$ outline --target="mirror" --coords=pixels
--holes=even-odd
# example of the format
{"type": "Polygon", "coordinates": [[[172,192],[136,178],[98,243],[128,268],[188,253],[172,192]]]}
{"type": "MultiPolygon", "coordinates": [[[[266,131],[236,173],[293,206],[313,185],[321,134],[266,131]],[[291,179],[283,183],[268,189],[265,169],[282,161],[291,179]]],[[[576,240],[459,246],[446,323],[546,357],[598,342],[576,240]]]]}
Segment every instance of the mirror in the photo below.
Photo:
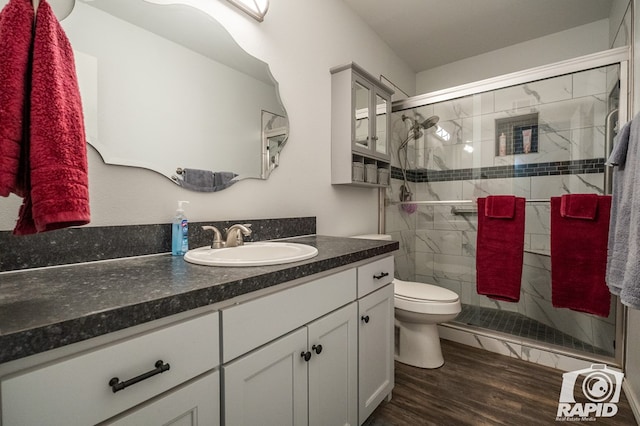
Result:
{"type": "Polygon", "coordinates": [[[280,153],[288,138],[287,114],[280,100],[277,83],[273,78],[267,64],[249,55],[241,49],[224,28],[208,14],[190,6],[173,4],[155,4],[142,0],[83,0],[77,2],[74,11],[61,23],[74,49],[83,103],[88,141],[101,155],[105,163],[146,168],[160,173],[179,185],[192,190],[211,192],[223,189],[244,178],[267,178],[277,165],[280,153]]]}

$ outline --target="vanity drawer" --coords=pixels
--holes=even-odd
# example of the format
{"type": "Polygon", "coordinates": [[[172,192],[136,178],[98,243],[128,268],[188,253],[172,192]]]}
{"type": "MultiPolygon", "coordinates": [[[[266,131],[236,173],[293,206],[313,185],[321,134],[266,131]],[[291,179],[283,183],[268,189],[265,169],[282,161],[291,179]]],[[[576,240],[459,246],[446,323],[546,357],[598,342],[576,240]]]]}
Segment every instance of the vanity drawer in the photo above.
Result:
{"type": "Polygon", "coordinates": [[[394,278],[394,260],[393,256],[387,257],[359,267],[357,268],[358,298],[360,298],[392,282],[394,278]]]}
{"type": "Polygon", "coordinates": [[[356,299],[356,272],[354,268],[272,294],[221,310],[222,332],[223,364],[312,321],[330,312],[347,304],[356,299]]]}
{"type": "Polygon", "coordinates": [[[98,423],[170,389],[219,365],[219,314],[214,312],[107,345],[21,373],[1,379],[2,426],[25,425],[50,425],[93,424],[98,423]],[[160,360],[169,365],[169,370],[140,381],[114,393],[109,382],[115,377],[124,382],[156,369],[155,363],[160,360]]]}

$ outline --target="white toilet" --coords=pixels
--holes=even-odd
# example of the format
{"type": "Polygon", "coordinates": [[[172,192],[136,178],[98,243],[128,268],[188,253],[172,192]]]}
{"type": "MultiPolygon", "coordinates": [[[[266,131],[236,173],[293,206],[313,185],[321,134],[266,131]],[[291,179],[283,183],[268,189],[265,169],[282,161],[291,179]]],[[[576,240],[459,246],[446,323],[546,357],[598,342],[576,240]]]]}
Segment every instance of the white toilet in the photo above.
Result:
{"type": "MultiPolygon", "coordinates": [[[[396,339],[396,348],[395,359],[402,363],[422,368],[438,368],[444,364],[438,331],[437,324],[453,320],[461,312],[461,304],[458,295],[453,291],[430,284],[411,282],[394,279],[394,291],[396,339]]],[[[356,238],[386,240],[391,240],[391,235],[374,234],[354,236],[356,238]]]]}

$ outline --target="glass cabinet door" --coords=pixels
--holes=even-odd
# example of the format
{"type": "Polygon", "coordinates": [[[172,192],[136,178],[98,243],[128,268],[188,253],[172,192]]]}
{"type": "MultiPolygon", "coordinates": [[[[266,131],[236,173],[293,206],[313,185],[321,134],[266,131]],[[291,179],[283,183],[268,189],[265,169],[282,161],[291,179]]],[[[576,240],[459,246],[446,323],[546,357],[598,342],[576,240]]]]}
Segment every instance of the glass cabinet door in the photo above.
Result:
{"type": "Polygon", "coordinates": [[[388,118],[388,104],[387,100],[378,94],[376,94],[376,126],[375,145],[374,147],[377,154],[387,154],[387,141],[386,137],[388,118]]]}
{"type": "Polygon", "coordinates": [[[369,118],[370,114],[369,110],[370,108],[371,90],[355,80],[353,87],[354,93],[354,109],[353,113],[354,131],[354,143],[358,146],[366,149],[370,149],[370,122],[369,118]]]}

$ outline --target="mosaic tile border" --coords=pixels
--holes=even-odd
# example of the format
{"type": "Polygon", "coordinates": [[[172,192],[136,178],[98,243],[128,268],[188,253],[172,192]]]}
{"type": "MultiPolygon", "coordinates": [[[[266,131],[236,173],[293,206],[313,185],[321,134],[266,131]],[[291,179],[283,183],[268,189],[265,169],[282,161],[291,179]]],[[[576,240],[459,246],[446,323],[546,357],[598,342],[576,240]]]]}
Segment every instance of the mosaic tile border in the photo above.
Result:
{"type": "MultiPolygon", "coordinates": [[[[604,173],[605,169],[605,159],[601,158],[567,161],[549,162],[473,168],[449,170],[435,170],[421,169],[407,170],[407,179],[411,182],[437,182],[484,179],[493,179],[563,175],[575,174],[604,173]]],[[[403,179],[401,168],[393,166],[391,172],[391,177],[395,179],[403,179]]]]}

